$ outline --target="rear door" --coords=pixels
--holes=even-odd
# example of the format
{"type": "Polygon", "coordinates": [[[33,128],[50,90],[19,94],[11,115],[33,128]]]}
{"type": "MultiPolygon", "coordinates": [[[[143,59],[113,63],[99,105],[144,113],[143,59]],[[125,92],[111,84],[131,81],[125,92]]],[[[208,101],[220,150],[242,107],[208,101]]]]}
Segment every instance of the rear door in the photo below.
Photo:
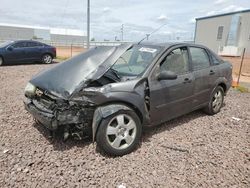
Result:
{"type": "Polygon", "coordinates": [[[188,52],[186,45],[181,47],[175,48],[165,54],[165,57],[159,63],[153,71],[151,77],[149,78],[150,98],[150,108],[151,124],[158,124],[164,122],[168,120],[186,113],[192,110],[193,95],[194,81],[194,76],[190,70],[190,66],[188,52]],[[157,80],[157,74],[161,71],[171,71],[177,74],[177,79],[173,80],[157,80]]]}
{"type": "Polygon", "coordinates": [[[27,43],[27,48],[25,49],[26,57],[27,55],[26,60],[29,61],[41,60],[42,53],[42,50],[43,46],[39,43],[34,41],[30,41],[28,42],[27,43]]]}
{"type": "Polygon", "coordinates": [[[190,46],[189,48],[190,56],[191,56],[192,68],[195,79],[194,88],[194,106],[197,107],[203,105],[209,101],[211,92],[214,85],[214,83],[218,75],[218,73],[215,66],[211,66],[210,58],[206,49],[204,48],[194,46],[190,46]]]}

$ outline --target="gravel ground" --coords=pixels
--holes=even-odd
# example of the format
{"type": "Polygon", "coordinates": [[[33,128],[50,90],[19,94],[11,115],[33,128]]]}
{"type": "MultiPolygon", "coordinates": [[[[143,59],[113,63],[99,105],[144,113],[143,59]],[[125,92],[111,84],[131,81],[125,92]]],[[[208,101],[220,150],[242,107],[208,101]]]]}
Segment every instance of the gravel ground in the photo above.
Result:
{"type": "Polygon", "coordinates": [[[96,146],[89,141],[78,141],[70,140],[65,143],[58,139],[49,139],[48,134],[44,128],[34,123],[31,116],[25,111],[22,101],[24,87],[31,76],[52,65],[21,65],[0,67],[0,168],[0,187],[117,187],[121,185],[128,187],[250,187],[250,95],[231,90],[225,100],[225,105],[219,114],[212,116],[208,116],[199,111],[194,112],[154,128],[145,130],[140,147],[132,153],[122,157],[114,158],[108,157],[95,150],[96,146]]]}

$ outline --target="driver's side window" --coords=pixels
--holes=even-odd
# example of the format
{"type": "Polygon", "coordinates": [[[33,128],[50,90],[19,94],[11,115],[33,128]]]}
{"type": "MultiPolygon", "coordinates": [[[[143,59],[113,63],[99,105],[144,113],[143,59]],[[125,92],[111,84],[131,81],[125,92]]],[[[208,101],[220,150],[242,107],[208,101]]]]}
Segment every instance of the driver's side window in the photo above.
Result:
{"type": "Polygon", "coordinates": [[[189,71],[188,54],[187,47],[183,47],[175,49],[169,53],[160,65],[160,71],[171,71],[179,75],[183,74],[189,71]]]}

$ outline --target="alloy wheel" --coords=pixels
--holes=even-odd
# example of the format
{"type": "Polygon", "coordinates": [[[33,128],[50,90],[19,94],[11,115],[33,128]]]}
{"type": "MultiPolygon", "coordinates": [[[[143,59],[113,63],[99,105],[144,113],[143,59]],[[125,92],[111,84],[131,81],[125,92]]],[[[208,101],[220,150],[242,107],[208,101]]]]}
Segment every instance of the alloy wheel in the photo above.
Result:
{"type": "Polygon", "coordinates": [[[212,106],[214,112],[220,111],[219,110],[221,107],[223,99],[223,96],[221,95],[223,95],[221,91],[219,89],[214,95],[213,97],[212,106]]]}
{"type": "Polygon", "coordinates": [[[50,64],[52,61],[52,57],[49,55],[47,54],[43,56],[43,62],[46,64],[50,64]]]}
{"type": "Polygon", "coordinates": [[[107,127],[106,134],[106,138],[110,146],[114,148],[119,150],[128,148],[134,141],[136,136],[136,132],[137,130],[135,121],[129,115],[125,114],[120,114],[112,118],[107,127]]]}

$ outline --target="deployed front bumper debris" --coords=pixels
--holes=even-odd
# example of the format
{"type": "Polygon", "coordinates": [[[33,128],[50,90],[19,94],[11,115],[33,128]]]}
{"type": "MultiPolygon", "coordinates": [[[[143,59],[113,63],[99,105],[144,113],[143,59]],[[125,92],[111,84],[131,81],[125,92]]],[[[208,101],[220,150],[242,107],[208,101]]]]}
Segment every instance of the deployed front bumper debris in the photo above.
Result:
{"type": "Polygon", "coordinates": [[[24,102],[25,108],[28,112],[32,114],[35,119],[44,126],[51,131],[57,131],[58,129],[62,129],[64,133],[64,139],[67,139],[69,135],[70,136],[77,137],[75,138],[80,139],[84,136],[89,135],[91,136],[91,128],[94,111],[93,107],[89,107],[70,105],[65,105],[60,107],[55,107],[52,110],[47,107],[40,101],[38,101],[34,99],[30,99],[26,98],[24,102]]]}

